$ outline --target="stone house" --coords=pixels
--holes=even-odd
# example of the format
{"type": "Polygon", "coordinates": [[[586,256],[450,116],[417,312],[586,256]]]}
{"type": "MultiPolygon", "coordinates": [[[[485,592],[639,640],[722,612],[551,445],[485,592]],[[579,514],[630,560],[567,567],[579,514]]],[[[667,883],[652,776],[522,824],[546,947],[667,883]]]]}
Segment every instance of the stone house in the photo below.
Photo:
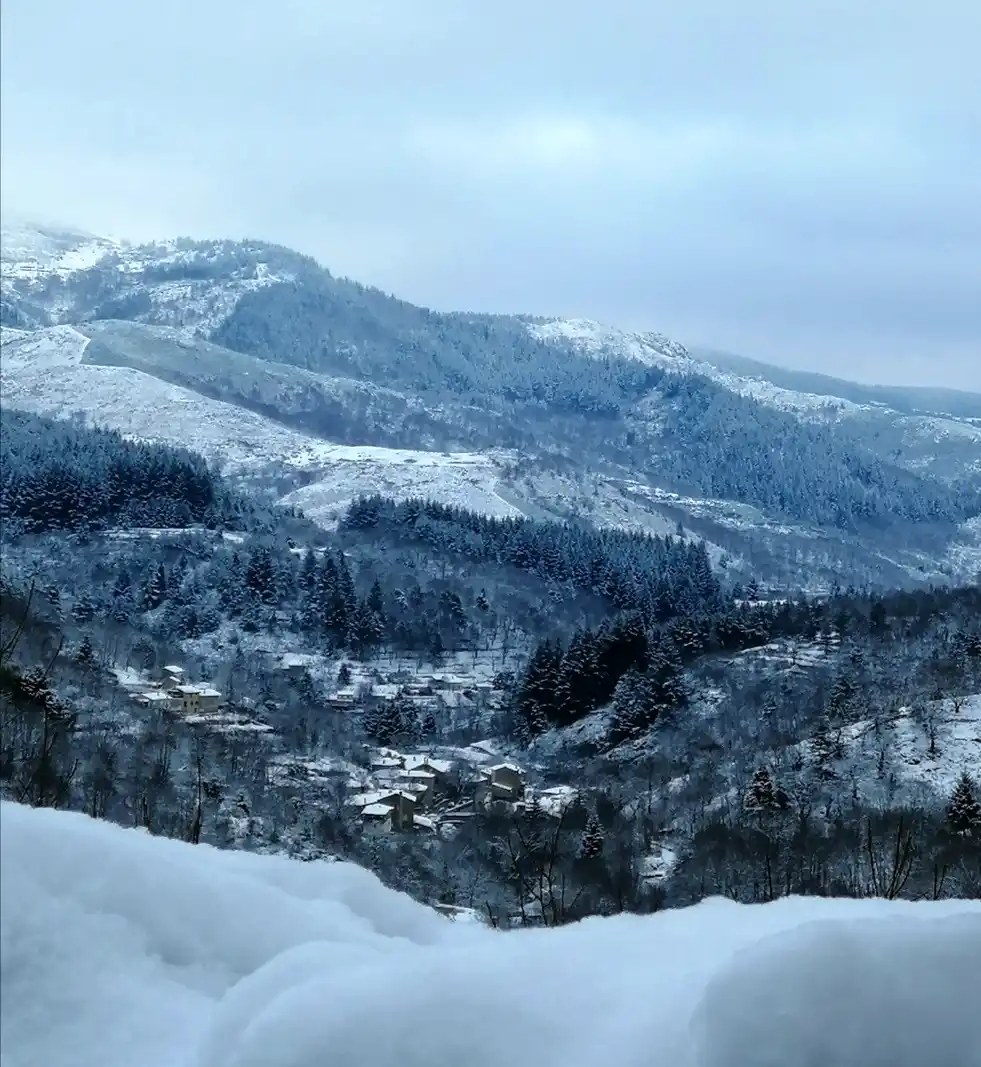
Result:
{"type": "Polygon", "coordinates": [[[193,713],[200,710],[200,691],[197,686],[188,684],[178,684],[167,690],[174,703],[174,710],[184,713],[193,713]]]}
{"type": "Polygon", "coordinates": [[[202,686],[198,688],[199,703],[199,709],[203,712],[209,712],[219,710],[223,702],[221,692],[208,686],[202,686]]]}
{"type": "Polygon", "coordinates": [[[368,794],[363,794],[351,798],[351,803],[360,808],[362,826],[366,826],[365,813],[370,811],[367,825],[376,832],[384,825],[386,817],[382,815],[381,808],[385,808],[389,813],[387,817],[389,828],[393,831],[408,831],[412,829],[414,816],[418,805],[417,797],[407,791],[395,789],[368,794]]]}
{"type": "Polygon", "coordinates": [[[178,665],[172,665],[161,666],[155,673],[156,680],[163,684],[164,687],[171,687],[182,684],[185,680],[185,672],[183,668],[178,665]]]}
{"type": "Polygon", "coordinates": [[[435,775],[428,771],[417,769],[403,771],[400,776],[400,782],[405,784],[406,787],[418,797],[419,807],[427,808],[433,801],[435,796],[437,780],[435,775]]]}
{"type": "Polygon", "coordinates": [[[168,711],[176,710],[177,703],[170,694],[160,689],[156,689],[133,694],[132,699],[140,706],[144,708],[155,708],[168,711]]]}
{"type": "Polygon", "coordinates": [[[475,801],[481,804],[493,801],[515,803],[523,799],[525,790],[524,772],[515,764],[503,762],[482,770],[475,791],[475,801]]]}

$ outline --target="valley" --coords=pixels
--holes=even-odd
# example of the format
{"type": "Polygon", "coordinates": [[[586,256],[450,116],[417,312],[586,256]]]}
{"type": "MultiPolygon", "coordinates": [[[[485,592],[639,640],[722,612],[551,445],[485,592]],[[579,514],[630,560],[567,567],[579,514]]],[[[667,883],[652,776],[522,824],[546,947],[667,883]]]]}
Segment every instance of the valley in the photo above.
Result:
{"type": "Polygon", "coordinates": [[[332,275],[308,258],[260,242],[170,241],[137,247],[72,233],[5,231],[0,379],[3,405],[3,667],[5,795],[37,804],[72,807],[165,836],[305,859],[349,858],[446,913],[496,925],[560,925],[585,915],[658,910],[718,893],[749,902],[791,893],[879,894],[889,855],[916,854],[898,873],[902,895],[981,893],[977,851],[956,820],[973,817],[980,757],[981,399],[965,394],[875,390],[690,351],[659,334],[625,333],[587,321],[436,313],[332,275]],[[182,682],[161,682],[162,666],[180,667],[182,682]]]}

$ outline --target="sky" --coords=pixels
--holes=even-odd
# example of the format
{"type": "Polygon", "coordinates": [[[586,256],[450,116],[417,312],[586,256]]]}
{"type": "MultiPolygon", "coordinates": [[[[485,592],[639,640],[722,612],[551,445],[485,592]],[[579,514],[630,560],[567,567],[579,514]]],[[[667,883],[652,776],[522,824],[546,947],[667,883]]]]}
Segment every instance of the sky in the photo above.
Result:
{"type": "Polygon", "coordinates": [[[171,0],[153,4],[119,0],[3,0],[0,31],[0,202],[4,211],[136,240],[177,235],[266,238],[314,255],[330,269],[431,307],[586,317],[624,328],[658,330],[682,342],[861,380],[981,389],[981,63],[981,5],[975,0],[807,0],[494,1],[446,0],[171,0]]]}

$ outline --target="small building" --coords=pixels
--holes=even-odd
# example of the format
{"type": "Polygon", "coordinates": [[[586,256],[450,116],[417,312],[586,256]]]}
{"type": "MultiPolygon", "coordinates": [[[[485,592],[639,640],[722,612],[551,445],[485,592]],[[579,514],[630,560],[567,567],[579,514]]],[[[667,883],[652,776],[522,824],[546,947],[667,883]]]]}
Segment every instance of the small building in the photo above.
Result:
{"type": "Polygon", "coordinates": [[[203,712],[218,711],[223,703],[221,692],[206,685],[198,687],[198,702],[199,710],[203,712]]]}
{"type": "Polygon", "coordinates": [[[299,680],[303,678],[316,661],[316,657],[310,654],[292,653],[284,653],[280,659],[278,666],[290,680],[299,680]]]}
{"type": "Polygon", "coordinates": [[[432,802],[435,795],[437,780],[433,773],[423,770],[405,770],[400,776],[400,781],[406,785],[408,789],[418,795],[420,807],[428,807],[432,802]]]}
{"type": "Polygon", "coordinates": [[[185,671],[181,666],[172,664],[163,666],[158,670],[158,680],[166,686],[175,686],[181,684],[185,681],[185,671]]]}
{"type": "Polygon", "coordinates": [[[153,708],[170,711],[176,709],[176,701],[165,691],[158,689],[154,689],[133,694],[132,698],[136,704],[144,708],[153,708]]]}
{"type": "Polygon", "coordinates": [[[174,685],[167,693],[174,700],[174,710],[186,713],[196,712],[200,710],[200,690],[198,686],[187,684],[174,685]]]}
{"type": "Polygon", "coordinates": [[[378,682],[371,685],[370,695],[378,699],[392,699],[400,695],[401,691],[401,687],[396,684],[384,682],[378,682]]]}
{"type": "Polygon", "coordinates": [[[393,830],[411,830],[414,815],[419,805],[418,798],[411,792],[398,788],[353,795],[348,800],[348,805],[359,809],[362,817],[367,809],[382,805],[391,811],[391,826],[393,830]]]}
{"type": "Polygon", "coordinates": [[[404,767],[403,761],[401,757],[392,755],[374,755],[370,761],[370,766],[373,771],[378,771],[382,772],[396,770],[401,771],[404,767]]]}
{"type": "Polygon", "coordinates": [[[439,673],[431,675],[431,683],[433,688],[452,692],[459,692],[468,687],[470,683],[470,679],[462,676],[450,673],[439,673]]]}
{"type": "Polygon", "coordinates": [[[391,806],[380,803],[365,805],[361,812],[361,826],[363,831],[370,834],[391,833],[395,829],[393,820],[394,810],[391,806]]]}
{"type": "Polygon", "coordinates": [[[440,759],[425,755],[405,755],[404,764],[407,771],[421,771],[432,775],[435,779],[435,784],[437,788],[444,786],[451,779],[454,769],[454,763],[449,760],[440,759]]]}
{"type": "Polygon", "coordinates": [[[525,791],[524,772],[517,765],[505,762],[483,769],[475,791],[475,800],[479,803],[486,803],[492,801],[515,803],[523,799],[525,791]]]}

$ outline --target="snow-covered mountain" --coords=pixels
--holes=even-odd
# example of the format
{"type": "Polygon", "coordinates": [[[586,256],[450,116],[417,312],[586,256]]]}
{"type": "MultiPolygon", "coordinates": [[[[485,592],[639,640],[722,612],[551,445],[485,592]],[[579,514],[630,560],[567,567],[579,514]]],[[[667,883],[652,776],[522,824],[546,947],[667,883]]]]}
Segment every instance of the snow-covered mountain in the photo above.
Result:
{"type": "Polygon", "coordinates": [[[529,329],[544,339],[565,339],[596,358],[611,355],[635,360],[670,371],[706,377],[730,392],[807,421],[833,424],[865,438],[885,456],[912,470],[927,470],[939,476],[981,475],[981,396],[953,391],[865,387],[825,376],[801,374],[755,362],[692,352],[657,333],[631,333],[586,320],[551,319],[534,323],[529,329]],[[788,383],[797,378],[796,389],[788,383]]]}
{"type": "Polygon", "coordinates": [[[122,242],[82,231],[53,226],[42,226],[28,222],[0,222],[0,247],[4,281],[26,280],[33,281],[47,273],[65,275],[94,266],[106,256],[122,252],[125,246],[122,242]]]}
{"type": "Polygon", "coordinates": [[[222,462],[228,470],[257,477],[328,525],[354,495],[378,489],[395,496],[423,495],[493,514],[586,518],[597,523],[666,532],[681,526],[708,540],[717,563],[765,572],[777,583],[827,584],[833,576],[886,583],[971,577],[981,568],[981,543],[973,500],[981,485],[981,397],[948,393],[945,410],[897,390],[880,394],[825,378],[793,389],[782,371],[693,352],[659,334],[625,332],[583,320],[433,313],[330,274],[308,257],[262,242],[172,240],[137,246],[77,232],[21,225],[3,227],[3,400],[6,405],[64,417],[78,412],[130,435],[180,442],[222,462]]]}

